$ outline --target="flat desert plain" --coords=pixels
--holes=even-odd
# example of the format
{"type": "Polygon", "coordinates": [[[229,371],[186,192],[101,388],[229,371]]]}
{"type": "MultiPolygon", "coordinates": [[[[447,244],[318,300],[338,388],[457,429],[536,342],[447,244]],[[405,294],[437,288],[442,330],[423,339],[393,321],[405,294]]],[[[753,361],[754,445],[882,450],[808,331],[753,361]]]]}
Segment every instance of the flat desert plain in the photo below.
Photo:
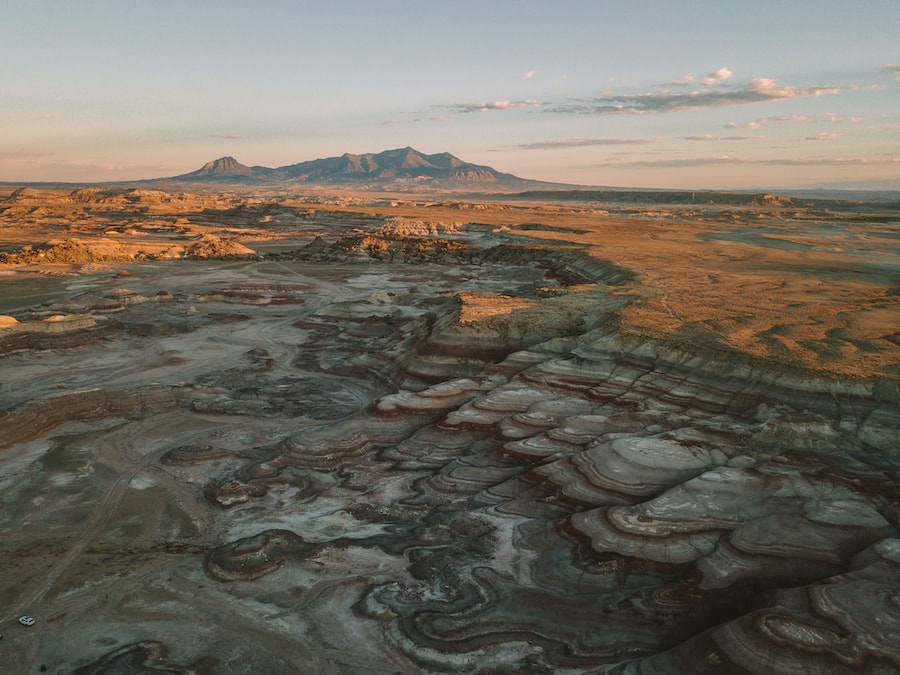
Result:
{"type": "Polygon", "coordinates": [[[486,197],[173,191],[105,188],[7,188],[0,193],[0,667],[4,673],[505,673],[900,672],[900,205],[777,197],[668,194],[486,197]]]}

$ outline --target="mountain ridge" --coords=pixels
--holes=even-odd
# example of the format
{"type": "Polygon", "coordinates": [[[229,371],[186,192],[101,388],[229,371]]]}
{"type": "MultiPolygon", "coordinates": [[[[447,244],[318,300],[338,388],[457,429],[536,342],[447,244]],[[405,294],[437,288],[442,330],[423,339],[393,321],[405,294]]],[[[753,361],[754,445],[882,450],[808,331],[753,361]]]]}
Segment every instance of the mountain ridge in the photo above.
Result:
{"type": "Polygon", "coordinates": [[[492,191],[507,191],[559,187],[565,184],[527,179],[499,171],[489,166],[467,162],[447,152],[427,155],[409,146],[375,153],[351,154],[310,160],[274,168],[244,165],[231,156],[224,156],[206,163],[199,169],[185,174],[148,181],[155,183],[238,183],[246,185],[317,185],[365,188],[394,189],[476,189],[492,191]]]}

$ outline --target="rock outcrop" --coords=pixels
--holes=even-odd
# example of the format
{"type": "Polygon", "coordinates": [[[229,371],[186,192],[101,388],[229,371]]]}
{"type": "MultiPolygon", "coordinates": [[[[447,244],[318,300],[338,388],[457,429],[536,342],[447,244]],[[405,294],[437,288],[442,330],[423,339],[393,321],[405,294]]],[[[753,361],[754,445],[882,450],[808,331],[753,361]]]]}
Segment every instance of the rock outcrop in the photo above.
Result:
{"type": "Polygon", "coordinates": [[[69,239],[62,241],[50,241],[38,247],[28,246],[15,253],[0,253],[0,264],[18,265],[49,264],[80,264],[108,262],[163,260],[186,258],[211,258],[256,257],[256,252],[235,241],[227,241],[211,234],[204,234],[194,239],[181,243],[147,243],[137,244],[111,240],[88,240],[69,239]]]}

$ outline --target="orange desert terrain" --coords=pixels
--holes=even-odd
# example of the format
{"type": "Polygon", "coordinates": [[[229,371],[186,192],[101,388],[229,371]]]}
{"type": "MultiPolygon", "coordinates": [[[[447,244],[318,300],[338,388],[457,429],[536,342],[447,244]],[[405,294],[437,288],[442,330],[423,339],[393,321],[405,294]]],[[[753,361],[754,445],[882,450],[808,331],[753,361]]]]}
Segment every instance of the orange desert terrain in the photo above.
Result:
{"type": "Polygon", "coordinates": [[[729,193],[534,192],[504,195],[420,194],[239,188],[154,189],[107,187],[0,188],[0,672],[25,673],[499,673],[900,672],[900,204],[729,193]]]}

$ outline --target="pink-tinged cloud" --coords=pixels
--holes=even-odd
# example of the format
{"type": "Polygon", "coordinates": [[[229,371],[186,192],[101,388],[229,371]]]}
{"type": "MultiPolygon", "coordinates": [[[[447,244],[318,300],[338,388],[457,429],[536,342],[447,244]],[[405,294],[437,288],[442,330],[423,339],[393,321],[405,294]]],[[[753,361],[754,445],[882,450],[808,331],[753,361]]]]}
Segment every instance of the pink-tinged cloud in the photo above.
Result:
{"type": "Polygon", "coordinates": [[[719,83],[731,77],[733,73],[729,68],[721,68],[711,73],[710,73],[702,80],[702,84],[709,86],[719,83]]]}
{"type": "Polygon", "coordinates": [[[679,79],[666,85],[672,87],[685,87],[697,84],[701,84],[707,86],[711,86],[719,84],[731,77],[734,73],[729,69],[724,67],[709,73],[705,77],[698,81],[693,75],[686,75],[679,79]]]}
{"type": "Polygon", "coordinates": [[[687,75],[673,82],[668,86],[682,87],[686,87],[696,83],[696,81],[694,77],[690,75],[687,75]]]}
{"type": "Polygon", "coordinates": [[[666,90],[656,93],[628,95],[607,95],[588,100],[568,103],[548,108],[546,112],[601,115],[620,114],[639,114],[684,112],[707,108],[741,105],[839,93],[839,88],[822,86],[807,87],[781,86],[772,78],[757,78],[740,87],[733,88],[701,89],[685,93],[676,93],[666,90]]]}
{"type": "Polygon", "coordinates": [[[536,75],[538,71],[536,70],[529,70],[522,75],[522,80],[527,80],[532,78],[536,75]]]}

